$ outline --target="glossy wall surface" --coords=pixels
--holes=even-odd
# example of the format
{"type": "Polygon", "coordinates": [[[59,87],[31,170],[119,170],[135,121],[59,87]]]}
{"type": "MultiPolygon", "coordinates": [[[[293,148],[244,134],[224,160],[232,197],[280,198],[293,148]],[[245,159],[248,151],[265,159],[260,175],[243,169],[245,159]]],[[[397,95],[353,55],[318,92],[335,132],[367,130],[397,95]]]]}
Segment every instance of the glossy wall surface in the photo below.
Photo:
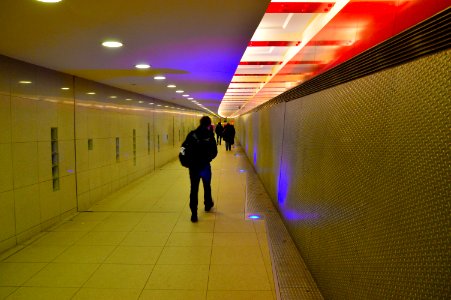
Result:
{"type": "Polygon", "coordinates": [[[135,101],[138,95],[1,56],[0,58],[0,252],[12,247],[49,227],[73,212],[86,210],[103,197],[176,158],[181,142],[189,131],[197,126],[199,116],[195,113],[180,114],[161,109],[149,109],[135,101]],[[57,136],[52,136],[52,128],[57,128],[57,136]]]}
{"type": "Polygon", "coordinates": [[[436,54],[292,101],[279,104],[241,117],[237,122],[238,137],[276,205],[323,295],[327,299],[445,299],[450,296],[451,266],[449,255],[451,244],[449,233],[451,212],[449,181],[451,177],[450,160],[450,108],[449,75],[450,51],[436,54]],[[281,115],[284,110],[283,130],[276,132],[266,122],[280,127],[279,120],[268,116],[281,115]],[[280,148],[276,142],[283,138],[280,148]]]}

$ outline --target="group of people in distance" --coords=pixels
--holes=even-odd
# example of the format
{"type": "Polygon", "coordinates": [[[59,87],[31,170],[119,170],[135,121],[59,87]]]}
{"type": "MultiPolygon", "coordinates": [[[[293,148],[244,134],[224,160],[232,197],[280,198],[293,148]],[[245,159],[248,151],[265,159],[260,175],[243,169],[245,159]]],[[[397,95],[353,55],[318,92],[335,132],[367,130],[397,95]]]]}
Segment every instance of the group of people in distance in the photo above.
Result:
{"type": "Polygon", "coordinates": [[[226,151],[231,151],[231,147],[234,143],[235,131],[233,124],[226,123],[223,127],[220,121],[214,129],[211,120],[208,116],[203,116],[200,120],[199,126],[188,134],[182,145],[181,153],[185,154],[188,148],[191,149],[191,153],[189,163],[182,163],[182,165],[189,168],[190,184],[190,200],[189,204],[191,212],[191,222],[196,223],[198,220],[197,207],[198,209],[198,194],[199,184],[202,179],[204,190],[204,206],[206,212],[210,212],[214,205],[211,190],[211,181],[212,175],[210,163],[217,155],[217,144],[221,145],[221,139],[224,139],[226,146],[226,151]],[[217,141],[214,137],[215,132],[217,136],[217,141]]]}
{"type": "Polygon", "coordinates": [[[221,145],[221,139],[223,139],[225,143],[226,149],[226,151],[231,151],[231,147],[234,143],[235,133],[235,129],[233,124],[227,123],[223,126],[222,126],[221,122],[219,122],[214,129],[216,134],[217,140],[216,138],[217,144],[217,145],[221,145]]]}

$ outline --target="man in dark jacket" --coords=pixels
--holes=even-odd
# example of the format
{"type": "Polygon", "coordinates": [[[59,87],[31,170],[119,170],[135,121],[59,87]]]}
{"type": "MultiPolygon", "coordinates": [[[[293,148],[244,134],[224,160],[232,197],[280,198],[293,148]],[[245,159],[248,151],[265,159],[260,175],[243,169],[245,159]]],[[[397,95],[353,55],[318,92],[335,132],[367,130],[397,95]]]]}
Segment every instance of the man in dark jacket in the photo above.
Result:
{"type": "Polygon", "coordinates": [[[211,124],[211,119],[207,116],[203,116],[200,120],[200,124],[198,128],[189,133],[183,145],[191,145],[192,155],[190,159],[189,170],[191,186],[190,197],[190,208],[192,213],[191,220],[193,223],[198,221],[197,211],[198,201],[198,192],[200,179],[202,179],[204,190],[204,201],[205,211],[209,212],[214,205],[211,193],[211,178],[212,176],[210,163],[217,155],[217,147],[213,132],[209,128],[211,124]]]}
{"type": "Polygon", "coordinates": [[[221,145],[221,141],[223,132],[223,125],[222,127],[221,122],[219,122],[216,126],[215,131],[217,138],[217,144],[221,145]]]}
{"type": "Polygon", "coordinates": [[[226,151],[231,151],[231,147],[234,143],[235,133],[235,129],[233,124],[227,123],[224,127],[223,134],[223,138],[225,142],[226,146],[226,151]]]}

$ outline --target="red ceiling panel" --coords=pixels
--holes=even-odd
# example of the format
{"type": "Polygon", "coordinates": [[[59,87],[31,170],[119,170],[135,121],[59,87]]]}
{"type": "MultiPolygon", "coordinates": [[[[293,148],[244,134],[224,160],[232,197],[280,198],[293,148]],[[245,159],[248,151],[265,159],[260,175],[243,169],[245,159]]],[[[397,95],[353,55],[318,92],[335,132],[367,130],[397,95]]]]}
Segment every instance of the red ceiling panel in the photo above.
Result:
{"type": "Polygon", "coordinates": [[[267,13],[324,13],[329,11],[333,6],[334,2],[327,3],[321,2],[271,2],[266,12],[267,13]]]}

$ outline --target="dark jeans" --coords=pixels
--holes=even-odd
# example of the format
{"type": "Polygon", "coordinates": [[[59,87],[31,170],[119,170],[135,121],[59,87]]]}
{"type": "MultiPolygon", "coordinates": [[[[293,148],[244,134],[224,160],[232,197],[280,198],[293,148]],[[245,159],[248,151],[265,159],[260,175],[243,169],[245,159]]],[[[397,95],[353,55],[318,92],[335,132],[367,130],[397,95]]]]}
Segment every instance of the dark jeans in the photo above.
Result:
{"type": "Polygon", "coordinates": [[[226,152],[227,150],[231,151],[231,143],[227,141],[225,141],[226,147],[226,152]]]}
{"type": "Polygon", "coordinates": [[[213,202],[211,192],[211,181],[212,175],[211,171],[211,167],[209,164],[203,167],[195,167],[189,168],[190,180],[191,184],[190,199],[190,209],[193,214],[197,214],[198,198],[198,192],[200,179],[202,179],[204,190],[204,206],[210,206],[213,202]]]}
{"type": "Polygon", "coordinates": [[[217,135],[217,146],[218,144],[221,145],[222,136],[221,135],[217,135]]]}

